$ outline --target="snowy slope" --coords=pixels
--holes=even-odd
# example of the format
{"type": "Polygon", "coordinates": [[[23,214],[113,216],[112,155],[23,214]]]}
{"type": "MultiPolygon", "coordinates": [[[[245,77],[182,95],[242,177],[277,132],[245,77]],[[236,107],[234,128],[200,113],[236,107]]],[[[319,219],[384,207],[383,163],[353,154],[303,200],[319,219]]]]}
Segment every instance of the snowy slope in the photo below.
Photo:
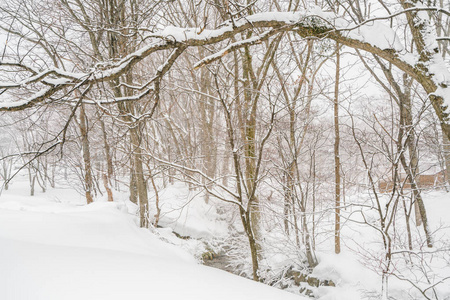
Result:
{"type": "Polygon", "coordinates": [[[13,196],[4,193],[0,198],[0,300],[103,299],[113,300],[118,299],[224,299],[302,299],[302,297],[275,289],[265,285],[197,264],[194,258],[182,250],[161,240],[149,231],[137,227],[134,218],[126,212],[123,206],[113,203],[95,203],[88,206],[67,204],[46,200],[43,193],[37,198],[13,196]]]}
{"type": "MultiPolygon", "coordinates": [[[[159,192],[161,213],[159,225],[170,228],[181,236],[189,236],[195,238],[202,238],[223,237],[227,235],[228,224],[225,221],[221,220],[216,207],[217,205],[212,198],[209,205],[204,202],[204,193],[199,191],[191,192],[186,184],[178,182],[161,189],[159,192]]],[[[156,213],[154,200],[153,196],[150,201],[150,216],[156,213]]]]}

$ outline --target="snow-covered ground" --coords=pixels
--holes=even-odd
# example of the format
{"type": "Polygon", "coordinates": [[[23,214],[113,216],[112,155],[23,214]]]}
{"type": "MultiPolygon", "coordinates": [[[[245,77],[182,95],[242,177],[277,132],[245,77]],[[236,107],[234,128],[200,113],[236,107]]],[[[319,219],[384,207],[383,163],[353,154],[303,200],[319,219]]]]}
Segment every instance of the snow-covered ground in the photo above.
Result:
{"type": "MultiPolygon", "coordinates": [[[[422,196],[425,203],[430,228],[433,235],[433,248],[427,248],[422,226],[415,226],[412,220],[411,225],[413,251],[408,250],[404,217],[401,211],[397,213],[395,228],[390,231],[390,236],[393,240],[392,257],[389,267],[386,266],[386,252],[383,246],[381,234],[377,228],[379,221],[378,216],[374,210],[369,207],[362,208],[357,204],[368,204],[370,196],[365,193],[351,196],[348,201],[354,203],[355,207],[348,208],[342,212],[344,223],[341,233],[342,249],[339,255],[332,253],[334,239],[330,239],[321,245],[318,252],[319,264],[313,271],[312,275],[321,278],[331,279],[337,284],[336,288],[320,287],[315,291],[320,300],[339,299],[353,300],[366,299],[381,299],[382,277],[383,270],[387,270],[387,282],[389,299],[433,299],[450,300],[450,193],[440,190],[434,191],[423,191],[422,196]],[[362,222],[362,214],[359,210],[363,211],[367,224],[362,222]],[[428,298],[424,297],[420,290],[425,291],[428,298]],[[368,226],[369,223],[375,227],[368,226]]],[[[387,201],[389,195],[382,195],[382,201],[387,201]]]]}
{"type": "MultiPolygon", "coordinates": [[[[160,223],[164,228],[140,229],[136,215],[136,207],[126,199],[126,194],[115,193],[115,203],[107,202],[100,197],[94,204],[85,205],[83,197],[71,188],[50,189],[45,193],[37,192],[35,197],[30,197],[27,182],[18,180],[0,195],[0,300],[50,299],[136,299],[144,297],[159,297],[163,299],[307,299],[301,296],[286,292],[199,264],[202,253],[207,250],[207,243],[219,239],[226,240],[229,233],[228,225],[223,214],[218,211],[225,208],[212,200],[210,204],[205,204],[202,193],[191,191],[183,184],[176,183],[161,190],[159,194],[162,209],[160,223]],[[172,230],[183,236],[195,237],[187,240],[176,238],[172,230]]],[[[380,272],[383,268],[383,253],[379,235],[369,227],[348,220],[342,230],[343,246],[342,253],[338,255],[333,254],[333,239],[325,239],[318,244],[317,255],[319,262],[312,275],[318,278],[333,280],[338,286],[311,288],[316,298],[323,300],[338,299],[352,300],[367,299],[379,299],[381,292],[381,279],[380,272]]],[[[436,283],[435,290],[438,299],[450,299],[450,272],[450,216],[450,195],[443,190],[423,193],[431,228],[434,233],[434,249],[417,246],[423,238],[422,228],[413,226],[415,252],[402,256],[397,255],[389,274],[389,295],[396,299],[424,299],[418,290],[405,280],[399,280],[394,274],[416,279],[415,283],[423,290],[436,283]]],[[[295,259],[274,233],[267,232],[266,244],[266,265],[285,267],[295,259]]],[[[364,195],[355,195],[352,203],[364,202],[364,195]]],[[[291,286],[289,290],[298,293],[299,287],[291,286]]],[[[151,217],[156,212],[151,202],[151,217]]],[[[405,229],[399,226],[395,231],[400,232],[405,229]]],[[[393,251],[402,252],[399,247],[393,251]]]]}
{"type": "Polygon", "coordinates": [[[83,205],[80,196],[68,189],[51,190],[44,194],[40,193],[33,197],[27,196],[28,188],[19,182],[12,185],[9,191],[3,192],[0,198],[0,300],[30,300],[109,299],[209,299],[259,299],[302,299],[298,296],[215,269],[200,265],[194,257],[184,250],[163,240],[158,232],[138,228],[135,217],[128,213],[127,207],[120,203],[97,202],[90,205],[83,205]]]}

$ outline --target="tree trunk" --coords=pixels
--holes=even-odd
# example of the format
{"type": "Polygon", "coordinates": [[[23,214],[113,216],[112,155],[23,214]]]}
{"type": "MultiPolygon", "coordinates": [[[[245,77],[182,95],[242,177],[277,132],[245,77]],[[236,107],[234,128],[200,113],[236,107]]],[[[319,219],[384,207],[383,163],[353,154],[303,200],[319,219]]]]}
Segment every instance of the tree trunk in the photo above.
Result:
{"type": "Polygon", "coordinates": [[[111,188],[109,184],[109,182],[106,174],[104,173],[103,172],[102,177],[103,181],[105,189],[106,189],[108,198],[108,201],[112,202],[113,200],[113,196],[111,188]]]}
{"type": "Polygon", "coordinates": [[[444,132],[443,134],[443,148],[445,163],[445,168],[444,177],[448,185],[450,186],[450,141],[446,134],[444,132]]]}
{"type": "Polygon", "coordinates": [[[260,281],[259,272],[259,251],[257,241],[255,240],[252,223],[251,216],[251,215],[248,211],[246,212],[241,206],[240,208],[240,212],[241,220],[245,230],[249,243],[251,253],[252,265],[252,270],[253,280],[256,281],[260,281]]]}
{"type": "Polygon", "coordinates": [[[406,202],[403,196],[401,196],[404,210],[405,220],[407,231],[408,244],[408,248],[409,250],[413,250],[412,242],[412,238],[410,224],[410,213],[408,213],[408,210],[406,202]]]}
{"type": "MultiPolygon", "coordinates": [[[[418,177],[419,173],[419,162],[416,144],[416,135],[415,130],[413,127],[412,104],[411,99],[411,82],[409,78],[404,73],[403,78],[405,89],[403,93],[400,90],[397,92],[399,97],[400,103],[400,109],[403,110],[400,115],[402,120],[401,121],[401,126],[404,126],[404,130],[406,131],[406,143],[408,147],[410,166],[412,177],[413,178],[409,178],[411,183],[413,181],[417,182],[418,177]]],[[[417,193],[413,191],[414,206],[416,226],[422,225],[422,218],[419,207],[418,202],[416,198],[417,193]]]]}
{"type": "Polygon", "coordinates": [[[246,46],[243,65],[244,89],[244,97],[247,116],[246,114],[243,125],[241,122],[244,145],[245,169],[245,178],[247,187],[249,204],[248,208],[250,212],[250,222],[252,233],[253,231],[252,237],[255,241],[258,258],[261,258],[261,247],[260,212],[260,206],[259,199],[256,193],[256,136],[257,98],[253,96],[252,88],[250,84],[251,80],[251,69],[252,60],[250,50],[246,46]]]}
{"type": "Polygon", "coordinates": [[[103,171],[102,177],[105,188],[107,192],[108,197],[108,201],[113,201],[113,196],[111,188],[112,185],[111,185],[113,173],[113,166],[107,135],[104,121],[100,116],[99,119],[101,126],[103,137],[104,150],[106,163],[107,167],[107,171],[105,172],[103,171]]]}
{"type": "MultiPolygon", "coordinates": [[[[155,201],[156,213],[154,216],[155,219],[153,225],[155,227],[157,227],[160,219],[161,210],[160,207],[159,199],[159,195],[157,187],[155,183],[154,177],[150,172],[150,177],[151,183],[155,193],[155,201]]],[[[148,169],[150,170],[150,168],[148,165],[148,169]]]]}
{"type": "Polygon", "coordinates": [[[29,175],[30,191],[30,196],[34,196],[35,192],[35,182],[36,176],[31,174],[31,170],[29,167],[28,171],[29,175]]]}
{"type": "Polygon", "coordinates": [[[107,134],[105,124],[102,118],[100,117],[99,119],[101,126],[103,137],[104,146],[105,158],[107,166],[107,173],[106,173],[109,180],[111,181],[113,176],[113,162],[112,160],[110,146],[109,146],[107,134]]]}
{"type": "Polygon", "coordinates": [[[335,137],[334,148],[335,170],[335,253],[339,254],[341,250],[340,245],[340,204],[341,190],[340,161],[339,146],[340,142],[339,119],[339,88],[340,66],[340,50],[338,42],[336,45],[336,70],[335,79],[334,102],[334,125],[335,137]]]}
{"type": "Polygon", "coordinates": [[[129,199],[132,203],[137,204],[138,204],[138,200],[137,183],[137,179],[136,172],[134,166],[134,162],[133,158],[131,158],[130,173],[130,180],[129,187],[130,195],[129,199]]]}
{"type": "Polygon", "coordinates": [[[92,193],[93,187],[93,183],[91,163],[89,143],[88,135],[87,120],[84,107],[84,104],[80,104],[80,117],[79,126],[81,134],[84,166],[85,195],[86,195],[87,204],[93,203],[92,193]]]}
{"type": "MultiPolygon", "coordinates": [[[[211,80],[207,72],[206,68],[202,68],[200,75],[200,102],[201,124],[202,128],[201,133],[201,148],[203,161],[202,164],[202,171],[210,178],[214,178],[216,171],[216,164],[217,148],[214,137],[213,126],[215,119],[215,101],[208,96],[208,89],[211,84],[211,80]]],[[[204,176],[202,179],[207,188],[211,185],[204,176]]],[[[209,193],[205,193],[205,202],[208,203],[209,199],[209,193]]],[[[200,57],[204,57],[203,51],[199,50],[200,57]]]]}
{"type": "Polygon", "coordinates": [[[143,125],[141,123],[130,129],[130,135],[132,150],[132,154],[135,171],[134,174],[136,182],[137,194],[138,194],[139,202],[140,222],[140,226],[144,228],[148,228],[148,201],[147,184],[145,178],[143,164],[141,143],[142,135],[140,131],[143,125]]]}
{"type": "MultiPolygon", "coordinates": [[[[431,233],[429,228],[427,216],[425,206],[418,187],[415,180],[411,180],[411,188],[413,192],[415,201],[417,203],[421,217],[422,222],[424,230],[426,236],[427,246],[431,248],[432,246],[432,240],[431,233]]],[[[409,178],[412,178],[413,176],[412,172],[408,165],[404,156],[402,152],[400,155],[400,159],[403,166],[409,178]]]]}

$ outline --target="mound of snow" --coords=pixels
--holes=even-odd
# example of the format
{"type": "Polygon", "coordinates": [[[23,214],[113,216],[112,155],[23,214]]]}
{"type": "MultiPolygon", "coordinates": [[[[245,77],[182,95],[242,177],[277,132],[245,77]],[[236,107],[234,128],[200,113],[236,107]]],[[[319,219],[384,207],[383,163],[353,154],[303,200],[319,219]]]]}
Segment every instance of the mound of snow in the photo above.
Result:
{"type": "Polygon", "coordinates": [[[97,203],[83,206],[66,204],[34,199],[17,197],[13,201],[5,194],[0,199],[0,300],[34,300],[109,299],[205,299],[225,300],[234,299],[303,299],[298,296],[218,270],[198,265],[194,258],[181,249],[162,241],[148,230],[137,228],[134,217],[124,212],[122,207],[114,203],[97,203]]]}
{"type": "Polygon", "coordinates": [[[227,235],[227,225],[225,221],[220,221],[220,216],[217,211],[216,206],[212,198],[209,204],[205,203],[203,195],[198,192],[192,191],[183,183],[175,183],[162,190],[159,192],[161,213],[159,224],[163,227],[170,227],[173,231],[182,236],[187,236],[195,238],[203,238],[222,237],[227,235]]]}

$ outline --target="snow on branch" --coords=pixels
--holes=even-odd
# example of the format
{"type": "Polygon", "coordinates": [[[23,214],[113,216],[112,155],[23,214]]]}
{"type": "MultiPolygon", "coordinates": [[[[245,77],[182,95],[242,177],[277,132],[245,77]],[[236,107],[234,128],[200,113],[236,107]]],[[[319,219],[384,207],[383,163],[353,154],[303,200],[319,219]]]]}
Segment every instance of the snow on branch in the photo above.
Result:
{"type": "Polygon", "coordinates": [[[200,170],[195,168],[191,168],[172,162],[162,159],[151,154],[147,153],[151,158],[155,160],[159,163],[166,166],[170,167],[182,172],[188,172],[183,174],[188,177],[192,180],[191,183],[201,187],[205,189],[209,193],[213,196],[225,202],[231,203],[236,205],[246,211],[245,206],[237,199],[240,199],[239,195],[234,192],[227,187],[223,185],[219,182],[221,178],[212,178],[210,177],[200,170]],[[203,178],[207,180],[209,184],[214,184],[218,189],[235,199],[231,199],[224,196],[219,192],[212,189],[208,187],[208,184],[203,183],[199,180],[196,179],[188,173],[196,174],[203,178]]]}
{"type": "Polygon", "coordinates": [[[269,30],[260,35],[255,36],[250,38],[233,43],[216,53],[204,58],[198,62],[194,65],[194,69],[197,69],[203,66],[211,63],[221,58],[232,51],[247,46],[254,45],[260,43],[276,33],[276,30],[269,30]]]}
{"type": "MultiPolygon", "coordinates": [[[[357,24],[346,20],[331,12],[325,12],[317,8],[301,12],[273,12],[259,13],[226,22],[214,29],[186,28],[167,26],[144,37],[145,46],[114,63],[109,62],[95,64],[90,72],[80,73],[72,73],[53,68],[37,72],[33,70],[31,76],[18,83],[8,82],[0,83],[0,87],[4,89],[22,88],[28,84],[39,82],[53,87],[42,92],[27,103],[14,106],[17,110],[29,107],[31,103],[36,103],[44,100],[65,87],[72,87],[80,83],[93,85],[99,83],[116,79],[132,70],[134,66],[156,52],[217,44],[232,38],[242,32],[253,31],[256,35],[259,29],[267,31],[249,39],[233,43],[214,54],[203,59],[196,64],[197,68],[222,57],[231,51],[246,45],[253,45],[277,33],[292,31],[305,38],[313,37],[333,39],[344,45],[372,53],[386,60],[411,76],[425,87],[426,91],[444,99],[444,103],[449,106],[450,102],[448,90],[450,74],[438,54],[431,56],[428,61],[419,61],[403,54],[405,51],[394,31],[387,25],[382,23],[380,19],[389,19],[401,13],[415,13],[429,23],[428,11],[432,10],[446,14],[446,10],[423,7],[405,7],[403,11],[387,16],[357,24]],[[427,64],[427,68],[421,68],[424,64],[427,64]]],[[[421,31],[427,44],[436,43],[436,33],[432,30],[427,30],[433,26],[428,26],[426,31],[421,31]]],[[[165,74],[168,70],[178,55],[163,67],[165,74]]],[[[29,71],[33,69],[26,66],[14,65],[29,71]]],[[[5,103],[0,105],[0,110],[7,110],[5,103]]],[[[148,87],[144,85],[143,90],[148,87]]],[[[11,107],[10,102],[7,106],[11,107]]]]}
{"type": "Polygon", "coordinates": [[[82,102],[89,104],[99,104],[103,105],[108,104],[113,104],[123,102],[132,101],[136,101],[142,99],[146,96],[150,94],[155,89],[152,87],[146,89],[142,92],[141,93],[129,96],[118,97],[109,99],[105,99],[97,100],[98,99],[84,101],[82,102]]]}
{"type": "Polygon", "coordinates": [[[72,80],[81,80],[87,76],[87,73],[82,73],[68,72],[64,70],[56,68],[47,69],[42,71],[35,70],[30,66],[23,64],[24,63],[9,62],[0,62],[0,66],[12,67],[16,67],[32,73],[33,75],[19,82],[0,82],[0,88],[7,88],[5,89],[22,87],[33,83],[40,82],[44,84],[51,85],[55,85],[64,84],[72,80]]]}

